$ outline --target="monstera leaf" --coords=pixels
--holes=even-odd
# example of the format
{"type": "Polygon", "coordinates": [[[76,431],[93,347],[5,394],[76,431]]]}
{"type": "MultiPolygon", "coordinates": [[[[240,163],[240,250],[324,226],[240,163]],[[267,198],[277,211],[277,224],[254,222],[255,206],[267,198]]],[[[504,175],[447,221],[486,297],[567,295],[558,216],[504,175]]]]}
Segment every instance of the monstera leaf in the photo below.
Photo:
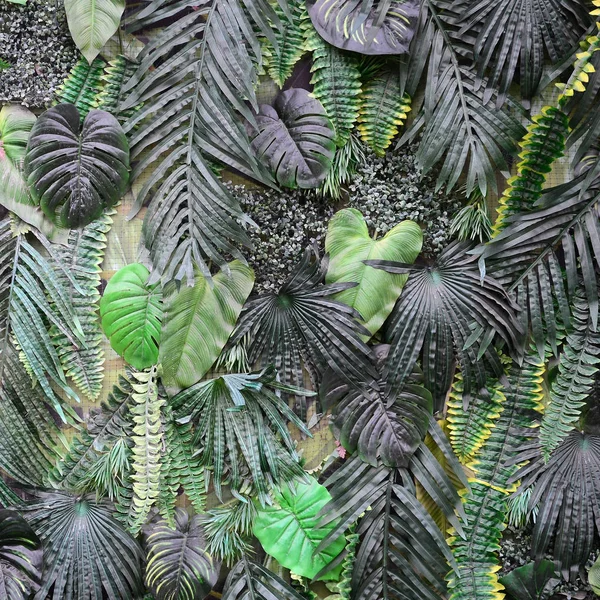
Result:
{"type": "Polygon", "coordinates": [[[105,44],[118,29],[125,6],[124,0],[65,0],[64,5],[69,29],[75,43],[87,60],[91,64],[105,44]]]}
{"type": "Polygon", "coordinates": [[[410,42],[416,29],[420,3],[416,0],[307,0],[309,16],[315,28],[326,41],[339,48],[369,55],[379,55],[402,54],[408,52],[410,42]]]}
{"type": "Polygon", "coordinates": [[[155,285],[148,285],[149,271],[145,266],[135,263],[122,268],[110,279],[100,303],[100,313],[103,330],[109,339],[112,348],[130,364],[140,370],[154,365],[158,358],[158,345],[160,340],[162,315],[161,290],[155,285]]]}
{"type": "Polygon", "coordinates": [[[251,268],[238,261],[229,264],[229,273],[221,272],[214,276],[211,284],[198,270],[194,276],[195,285],[191,287],[185,286],[180,287],[173,281],[164,288],[165,303],[165,314],[160,351],[160,361],[163,367],[163,381],[170,396],[198,382],[216,360],[231,334],[243,306],[254,285],[254,274],[251,268]]]}
{"type": "Polygon", "coordinates": [[[42,562],[42,549],[40,540],[27,522],[16,512],[9,510],[0,510],[0,600],[27,600],[32,592],[38,589],[41,576],[42,562]]]}
{"type": "Polygon", "coordinates": [[[292,188],[315,188],[325,179],[331,166],[336,146],[334,139],[334,131],[322,105],[304,89],[289,89],[278,96],[273,106],[262,105],[256,118],[258,129],[253,132],[252,147],[262,162],[269,167],[280,185],[292,188]]]}
{"type": "Polygon", "coordinates": [[[149,526],[145,543],[147,551],[146,584],[156,600],[194,600],[204,598],[208,595],[218,578],[219,564],[215,564],[206,550],[207,543],[202,528],[199,514],[192,517],[183,509],[178,508],[175,513],[175,527],[171,528],[166,520],[161,520],[157,523],[149,526]]]}
{"type": "Polygon", "coordinates": [[[392,274],[367,266],[363,261],[379,259],[408,263],[414,262],[422,247],[422,232],[419,226],[411,221],[405,221],[398,224],[379,240],[370,237],[366,223],[361,213],[355,209],[342,209],[330,220],[325,244],[325,248],[330,260],[326,277],[326,283],[354,282],[358,285],[337,294],[336,299],[344,303],[358,311],[366,328],[373,334],[377,332],[392,310],[409,275],[392,274]]]}
{"type": "MultiPolygon", "coordinates": [[[[329,492],[312,477],[309,483],[295,483],[295,493],[286,487],[274,495],[277,505],[260,508],[254,524],[253,532],[266,552],[273,557],[283,566],[289,569],[294,573],[309,578],[313,578],[339,555],[346,542],[342,535],[317,553],[317,548],[335,526],[335,522],[322,526],[318,525],[320,511],[331,499],[329,492]]],[[[336,579],[339,574],[339,568],[327,572],[323,579],[336,579]]]]}
{"type": "Polygon", "coordinates": [[[104,111],[94,110],[89,112],[80,130],[80,118],[76,106],[69,104],[59,104],[42,114],[32,128],[25,159],[25,175],[32,194],[46,214],[59,225],[72,228],[85,226],[100,216],[105,208],[114,205],[126,190],[129,168],[129,152],[127,140],[116,118],[104,111]]]}

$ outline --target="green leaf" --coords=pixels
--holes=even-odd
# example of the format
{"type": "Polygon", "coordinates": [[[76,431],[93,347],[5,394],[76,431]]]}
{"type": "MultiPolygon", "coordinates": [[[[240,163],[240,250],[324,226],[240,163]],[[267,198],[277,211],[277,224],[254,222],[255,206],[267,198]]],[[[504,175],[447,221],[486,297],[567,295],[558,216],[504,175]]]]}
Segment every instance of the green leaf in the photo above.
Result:
{"type": "Polygon", "coordinates": [[[221,271],[213,277],[211,283],[197,270],[195,274],[193,287],[180,287],[174,282],[169,283],[164,289],[165,315],[162,332],[159,360],[163,368],[163,382],[170,396],[198,382],[210,368],[218,357],[232,332],[238,317],[254,283],[254,274],[251,268],[238,261],[234,261],[229,264],[229,273],[221,271]]]}
{"type": "Polygon", "coordinates": [[[160,341],[163,314],[161,304],[161,290],[156,284],[148,286],[149,272],[146,267],[137,262],[120,269],[110,280],[100,301],[100,313],[103,329],[110,341],[112,348],[130,364],[139,370],[156,364],[159,354],[158,345],[160,341]]]}
{"type": "Polygon", "coordinates": [[[387,273],[366,265],[362,261],[380,259],[412,264],[421,250],[423,237],[420,226],[411,221],[405,221],[398,224],[379,240],[371,238],[364,218],[358,210],[351,208],[338,211],[329,223],[325,246],[330,259],[325,283],[356,282],[357,286],[346,290],[336,295],[336,299],[344,303],[358,311],[366,328],[373,334],[377,332],[392,310],[409,275],[387,273]]]}
{"type": "Polygon", "coordinates": [[[91,110],[99,107],[96,97],[100,92],[102,88],[102,76],[105,64],[101,58],[97,58],[90,64],[84,57],[80,57],[76,64],[73,66],[64,82],[56,91],[55,95],[57,103],[69,103],[76,106],[82,119],[84,119],[91,110]]]}
{"type": "Polygon", "coordinates": [[[543,560],[539,563],[531,562],[515,569],[500,579],[500,583],[505,587],[509,600],[547,600],[559,583],[560,579],[556,575],[554,562],[550,560],[543,560]]]}
{"type": "MultiPolygon", "coordinates": [[[[315,552],[321,542],[334,527],[336,523],[331,523],[325,526],[318,525],[320,511],[331,499],[329,492],[312,477],[309,483],[295,483],[296,493],[293,493],[289,487],[285,487],[274,494],[278,506],[269,506],[259,509],[254,525],[253,533],[259,540],[264,550],[282,565],[294,573],[311,579],[336,558],[344,548],[345,540],[342,535],[320,552],[315,552]]],[[[335,580],[339,574],[339,569],[326,573],[323,579],[335,580]]]]}
{"type": "Polygon", "coordinates": [[[69,29],[75,43],[87,60],[91,64],[106,43],[118,29],[125,6],[124,0],[65,0],[64,5],[69,29]]]}

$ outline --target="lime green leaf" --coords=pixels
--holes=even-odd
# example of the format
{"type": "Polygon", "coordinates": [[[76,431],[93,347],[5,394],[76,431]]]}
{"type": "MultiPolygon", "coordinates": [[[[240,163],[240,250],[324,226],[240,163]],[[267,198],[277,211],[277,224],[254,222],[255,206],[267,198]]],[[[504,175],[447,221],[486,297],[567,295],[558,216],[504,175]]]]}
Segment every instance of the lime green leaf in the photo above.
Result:
{"type": "Polygon", "coordinates": [[[100,313],[103,329],[110,341],[111,347],[131,365],[140,370],[155,364],[158,358],[158,346],[160,339],[162,315],[161,292],[157,285],[148,285],[149,271],[145,266],[135,263],[122,268],[110,279],[100,303],[100,313]]]}
{"type": "Polygon", "coordinates": [[[339,293],[336,298],[359,312],[367,329],[373,334],[377,332],[393,308],[407,279],[407,275],[386,273],[364,264],[365,260],[381,259],[407,263],[413,263],[422,248],[422,233],[420,227],[412,221],[403,221],[390,230],[383,238],[376,240],[370,237],[366,223],[361,213],[355,209],[343,209],[335,214],[329,224],[325,245],[330,261],[326,278],[326,283],[355,282],[359,285],[339,293]]]}
{"type": "MultiPolygon", "coordinates": [[[[279,506],[260,507],[254,525],[253,533],[259,540],[264,550],[282,565],[294,573],[311,579],[336,558],[344,548],[345,539],[342,535],[320,552],[315,552],[323,539],[333,530],[337,523],[333,522],[320,527],[318,513],[331,499],[329,492],[312,477],[309,484],[297,483],[295,495],[287,487],[274,495],[279,506]]],[[[341,563],[339,567],[327,572],[322,579],[337,580],[341,568],[341,563]]]]}
{"type": "Polygon", "coordinates": [[[65,0],[64,5],[70,32],[75,43],[87,60],[91,64],[105,44],[118,29],[125,4],[124,0],[65,0]]]}
{"type": "Polygon", "coordinates": [[[165,317],[163,326],[159,360],[163,368],[163,382],[170,396],[198,382],[210,368],[218,357],[232,332],[243,305],[251,291],[254,283],[254,274],[251,268],[238,261],[234,261],[229,264],[230,274],[220,271],[212,280],[212,286],[198,269],[194,275],[195,286],[191,287],[182,286],[178,289],[176,282],[171,282],[164,288],[165,308],[165,317]]]}

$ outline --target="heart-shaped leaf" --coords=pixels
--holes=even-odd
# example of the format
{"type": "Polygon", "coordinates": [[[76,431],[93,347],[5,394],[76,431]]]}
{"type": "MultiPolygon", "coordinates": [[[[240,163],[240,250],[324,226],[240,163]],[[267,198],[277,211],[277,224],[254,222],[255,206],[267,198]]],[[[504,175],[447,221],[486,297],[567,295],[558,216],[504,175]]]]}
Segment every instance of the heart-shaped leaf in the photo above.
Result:
{"type": "Polygon", "coordinates": [[[75,43],[87,60],[91,64],[105,44],[118,29],[125,6],[124,0],[65,0],[64,5],[69,29],[75,43]]]}
{"type": "Polygon", "coordinates": [[[326,283],[355,282],[359,285],[337,294],[336,299],[357,310],[362,317],[365,327],[373,334],[377,332],[392,310],[409,275],[387,273],[366,265],[363,261],[377,259],[408,263],[414,262],[422,247],[422,232],[420,226],[411,221],[404,221],[398,224],[379,240],[370,237],[366,223],[361,213],[355,209],[343,209],[335,214],[329,224],[325,243],[325,247],[330,259],[326,279],[326,283]]]}
{"type": "Polygon", "coordinates": [[[157,285],[148,285],[149,271],[144,265],[133,263],[122,268],[110,279],[100,302],[100,311],[102,327],[110,342],[112,348],[130,364],[140,370],[156,364],[158,357],[158,345],[160,340],[162,315],[161,290],[157,285]]]}
{"type": "Polygon", "coordinates": [[[42,114],[32,128],[25,159],[25,173],[31,193],[40,204],[44,213],[61,226],[72,227],[83,227],[100,216],[105,208],[114,205],[126,190],[129,172],[129,151],[126,137],[116,118],[103,110],[92,110],[88,114],[80,131],[80,115],[73,104],[59,104],[42,114]]]}
{"type": "Polygon", "coordinates": [[[258,157],[271,171],[280,185],[291,188],[316,188],[325,179],[331,166],[335,150],[334,133],[331,123],[322,105],[304,89],[289,89],[278,96],[273,106],[262,105],[256,118],[259,130],[253,132],[252,146],[258,157]]]}
{"type": "Polygon", "coordinates": [[[342,49],[369,55],[381,55],[402,54],[408,52],[410,43],[415,31],[419,13],[420,2],[416,0],[334,0],[307,0],[308,11],[313,25],[319,34],[329,43],[342,49]]]}
{"type": "MultiPolygon", "coordinates": [[[[319,512],[331,499],[329,492],[312,477],[308,483],[295,483],[296,494],[286,487],[274,494],[277,505],[261,507],[255,520],[253,532],[266,552],[273,557],[283,566],[289,569],[294,573],[311,579],[336,558],[344,548],[345,540],[342,535],[321,551],[315,552],[324,538],[333,530],[337,523],[333,522],[323,526],[318,525],[320,519],[319,512]]],[[[325,574],[323,579],[334,580],[339,576],[340,568],[332,569],[325,574]]]]}
{"type": "Polygon", "coordinates": [[[229,264],[229,274],[223,271],[214,276],[211,283],[197,270],[194,275],[194,287],[179,286],[173,281],[164,288],[165,313],[160,350],[160,362],[163,368],[163,382],[169,394],[172,395],[198,382],[210,368],[218,357],[232,332],[242,308],[254,285],[254,274],[251,268],[238,261],[234,261],[229,264]]]}

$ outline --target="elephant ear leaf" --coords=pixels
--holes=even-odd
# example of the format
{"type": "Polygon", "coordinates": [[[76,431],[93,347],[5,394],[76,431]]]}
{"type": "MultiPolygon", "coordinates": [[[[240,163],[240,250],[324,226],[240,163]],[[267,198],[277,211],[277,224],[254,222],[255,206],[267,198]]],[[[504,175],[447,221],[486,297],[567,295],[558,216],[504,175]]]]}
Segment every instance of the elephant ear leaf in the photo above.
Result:
{"type": "Polygon", "coordinates": [[[326,278],[326,283],[354,282],[358,285],[338,293],[336,299],[355,309],[361,315],[364,325],[372,335],[378,331],[392,310],[409,275],[388,273],[366,265],[364,260],[391,260],[402,263],[413,263],[421,251],[423,235],[420,226],[411,221],[404,221],[396,225],[383,237],[377,240],[370,237],[365,220],[357,209],[343,209],[335,214],[330,221],[325,243],[325,247],[330,260],[326,278]]]}
{"type": "Polygon", "coordinates": [[[327,42],[341,49],[369,55],[394,55],[408,52],[410,42],[415,32],[419,13],[420,1],[414,0],[307,0],[308,12],[315,29],[327,42]]]}
{"type": "Polygon", "coordinates": [[[162,316],[162,297],[160,288],[156,285],[148,285],[149,271],[145,266],[135,263],[122,268],[110,279],[100,303],[100,313],[103,330],[109,339],[112,348],[130,364],[140,370],[156,364],[158,357],[158,345],[160,340],[162,316]]]}
{"type": "MultiPolygon", "coordinates": [[[[319,551],[320,544],[335,527],[337,523],[333,522],[323,526],[317,524],[320,519],[319,512],[331,499],[329,492],[312,477],[308,483],[299,482],[294,485],[295,493],[287,486],[274,494],[277,505],[261,507],[255,520],[253,534],[257,537],[265,551],[282,565],[298,575],[312,579],[340,555],[345,545],[345,538],[341,536],[319,551]]],[[[322,578],[328,580],[337,579],[341,569],[341,565],[328,571],[322,578]]]]}
{"type": "Polygon", "coordinates": [[[25,159],[25,175],[33,197],[39,202],[44,213],[58,225],[71,228],[84,227],[101,215],[104,209],[115,204],[126,190],[129,173],[129,148],[124,132],[115,117],[103,110],[92,110],[87,114],[80,131],[80,117],[77,108],[71,104],[59,104],[42,114],[32,128],[25,159]]]}
{"type": "Polygon", "coordinates": [[[42,567],[42,551],[41,542],[27,522],[16,512],[9,510],[0,510],[0,600],[26,600],[31,594],[39,589],[42,567]]]}
{"type": "Polygon", "coordinates": [[[125,0],[65,0],[64,5],[70,32],[76,45],[90,64],[97,56],[102,48],[117,30],[125,7],[125,0]]]}
{"type": "Polygon", "coordinates": [[[317,188],[326,177],[331,166],[336,147],[333,128],[323,106],[304,89],[289,89],[278,96],[273,106],[262,105],[256,119],[258,128],[252,132],[252,146],[258,157],[271,171],[280,185],[291,188],[317,188]]]}
{"type": "Polygon", "coordinates": [[[159,360],[163,368],[163,381],[168,393],[172,395],[198,382],[206,373],[218,357],[232,332],[243,306],[253,287],[254,281],[254,274],[251,268],[238,261],[233,261],[229,266],[229,273],[222,271],[212,278],[212,284],[197,270],[194,276],[194,287],[179,286],[173,281],[164,287],[165,311],[159,360]]]}

